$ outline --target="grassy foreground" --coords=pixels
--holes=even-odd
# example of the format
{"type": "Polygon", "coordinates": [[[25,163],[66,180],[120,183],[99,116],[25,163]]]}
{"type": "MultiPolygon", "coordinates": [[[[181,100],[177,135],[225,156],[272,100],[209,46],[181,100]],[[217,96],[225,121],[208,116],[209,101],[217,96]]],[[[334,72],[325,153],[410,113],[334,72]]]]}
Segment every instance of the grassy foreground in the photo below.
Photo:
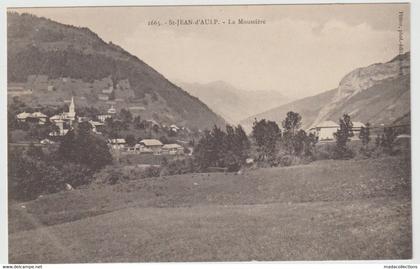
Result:
{"type": "Polygon", "coordinates": [[[95,185],[83,189],[48,195],[26,203],[9,202],[9,257],[11,263],[127,262],[156,261],[237,261],[260,260],[399,259],[410,258],[412,254],[410,160],[402,157],[390,157],[381,159],[338,161],[322,161],[302,166],[253,170],[240,175],[230,173],[194,174],[136,180],[111,186],[95,185]]]}

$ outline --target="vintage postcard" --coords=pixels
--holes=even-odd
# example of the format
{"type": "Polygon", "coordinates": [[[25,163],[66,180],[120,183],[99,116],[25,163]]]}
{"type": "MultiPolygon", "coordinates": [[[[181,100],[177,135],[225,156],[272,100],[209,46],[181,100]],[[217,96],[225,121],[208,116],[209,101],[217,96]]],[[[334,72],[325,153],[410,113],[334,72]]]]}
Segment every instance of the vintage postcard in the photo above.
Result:
{"type": "Polygon", "coordinates": [[[8,231],[9,263],[14,264],[164,262],[393,260],[408,260],[413,258],[411,183],[410,50],[410,3],[367,3],[361,4],[232,5],[67,7],[7,8],[7,63],[8,231]]]}

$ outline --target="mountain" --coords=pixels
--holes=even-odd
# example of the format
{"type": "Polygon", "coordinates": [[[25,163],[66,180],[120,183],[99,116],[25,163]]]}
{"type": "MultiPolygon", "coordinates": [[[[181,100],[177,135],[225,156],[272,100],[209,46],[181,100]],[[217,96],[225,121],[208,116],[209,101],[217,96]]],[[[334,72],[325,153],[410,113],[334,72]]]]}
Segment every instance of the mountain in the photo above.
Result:
{"type": "Polygon", "coordinates": [[[302,117],[302,127],[305,129],[309,127],[313,123],[322,107],[329,103],[337,91],[337,88],[329,91],[317,95],[304,98],[288,103],[261,113],[251,116],[239,122],[248,132],[252,130],[252,126],[255,119],[266,119],[276,121],[279,125],[286,116],[287,112],[292,111],[298,112],[302,117]]]}
{"type": "Polygon", "coordinates": [[[55,22],[45,18],[41,18],[28,14],[9,13],[7,15],[8,70],[8,85],[17,84],[24,88],[32,90],[32,95],[21,96],[25,101],[35,105],[57,105],[74,95],[77,105],[95,106],[104,110],[113,104],[117,109],[128,108],[145,119],[153,119],[161,123],[174,123],[184,126],[206,128],[215,125],[224,125],[225,121],[197,98],[192,96],[168,80],[158,72],[138,58],[113,43],[107,43],[87,28],[76,27],[55,22]]]}
{"type": "Polygon", "coordinates": [[[278,92],[272,91],[247,91],[238,89],[224,81],[216,81],[204,84],[180,82],[178,84],[184,89],[192,95],[197,97],[209,106],[214,111],[222,116],[228,121],[232,123],[237,123],[245,117],[264,111],[268,108],[275,107],[290,101],[287,97],[278,92]]]}
{"type": "Polygon", "coordinates": [[[340,117],[345,113],[349,114],[353,121],[368,122],[374,125],[386,124],[392,124],[396,122],[409,121],[410,109],[410,52],[398,56],[386,63],[379,63],[357,69],[344,76],[336,89],[313,96],[298,100],[293,102],[248,118],[240,122],[250,130],[254,118],[260,119],[264,118],[277,121],[279,124],[283,120],[287,112],[291,110],[300,113],[303,119],[303,128],[308,128],[314,126],[323,121],[330,120],[337,122],[340,117]]]}

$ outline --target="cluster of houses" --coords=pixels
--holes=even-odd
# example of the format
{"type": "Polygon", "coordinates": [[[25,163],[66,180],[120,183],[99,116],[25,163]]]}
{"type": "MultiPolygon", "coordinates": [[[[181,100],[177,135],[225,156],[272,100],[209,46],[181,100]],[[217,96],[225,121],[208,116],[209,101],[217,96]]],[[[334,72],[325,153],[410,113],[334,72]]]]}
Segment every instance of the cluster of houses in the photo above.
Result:
{"type": "Polygon", "coordinates": [[[19,122],[23,122],[30,121],[34,122],[34,121],[41,125],[45,124],[47,119],[47,116],[44,114],[40,112],[35,112],[31,113],[25,112],[23,112],[18,114],[17,113],[16,117],[19,122]]]}
{"type": "Polygon", "coordinates": [[[144,139],[140,141],[133,146],[128,146],[124,138],[117,138],[115,139],[108,139],[108,143],[112,149],[122,151],[124,151],[128,153],[147,154],[162,155],[160,154],[169,155],[184,155],[184,147],[178,144],[174,143],[168,144],[164,144],[160,141],[156,139],[144,139]]]}
{"type": "MultiPolygon", "coordinates": [[[[86,117],[76,117],[74,98],[72,96],[69,106],[69,110],[49,117],[49,121],[57,127],[57,130],[48,134],[52,137],[63,136],[72,128],[75,121],[82,122],[86,122],[90,123],[93,132],[97,134],[101,134],[100,130],[105,123],[106,119],[114,117],[117,111],[113,105],[107,110],[107,114],[97,115],[98,121],[92,120],[86,117]]],[[[143,139],[133,146],[128,145],[125,139],[121,138],[117,138],[115,139],[109,139],[108,144],[111,149],[132,153],[148,153],[158,155],[162,154],[173,155],[179,155],[184,154],[184,147],[178,144],[164,144],[160,141],[156,139],[143,139]]],[[[35,122],[41,125],[45,124],[48,118],[48,116],[38,111],[33,113],[23,112],[16,115],[17,120],[21,122],[35,122]]],[[[172,125],[168,127],[172,132],[177,132],[181,129],[176,125],[172,125]]],[[[41,144],[48,144],[55,143],[47,138],[41,141],[41,144]]],[[[152,123],[158,125],[158,123],[152,120],[152,123]]]]}

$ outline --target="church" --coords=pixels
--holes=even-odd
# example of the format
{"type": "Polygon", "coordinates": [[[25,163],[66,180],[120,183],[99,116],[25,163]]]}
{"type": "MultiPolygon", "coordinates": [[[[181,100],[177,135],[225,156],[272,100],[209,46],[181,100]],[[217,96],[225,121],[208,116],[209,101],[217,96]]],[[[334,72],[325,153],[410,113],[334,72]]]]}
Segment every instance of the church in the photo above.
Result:
{"type": "Polygon", "coordinates": [[[72,95],[71,101],[69,107],[69,111],[67,112],[63,112],[59,114],[53,116],[49,118],[51,123],[55,124],[58,128],[60,130],[52,132],[48,135],[53,136],[64,136],[71,128],[76,118],[75,105],[74,101],[74,97],[72,95]]]}

